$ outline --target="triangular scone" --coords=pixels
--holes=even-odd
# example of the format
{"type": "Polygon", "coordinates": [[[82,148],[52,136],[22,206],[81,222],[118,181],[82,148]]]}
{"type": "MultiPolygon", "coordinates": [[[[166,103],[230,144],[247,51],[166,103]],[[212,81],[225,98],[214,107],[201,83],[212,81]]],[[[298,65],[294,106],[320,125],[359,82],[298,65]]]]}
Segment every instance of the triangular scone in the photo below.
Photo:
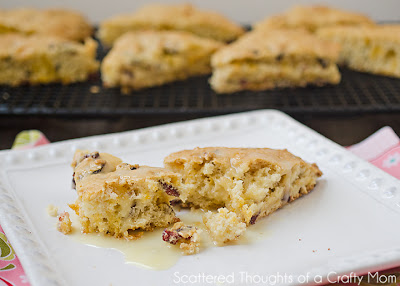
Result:
{"type": "Polygon", "coordinates": [[[212,88],[219,93],[230,93],[243,90],[260,90],[284,87],[303,87],[310,84],[320,86],[326,84],[338,84],[340,80],[340,74],[335,63],[339,54],[339,46],[333,43],[322,40],[303,30],[258,30],[248,33],[233,43],[222,48],[213,55],[211,61],[213,72],[210,82],[212,88]]]}
{"type": "Polygon", "coordinates": [[[90,38],[87,38],[84,43],[75,42],[57,37],[42,35],[30,35],[30,36],[14,33],[0,34],[0,84],[5,84],[14,86],[27,83],[34,84],[45,84],[55,82],[60,82],[65,84],[87,80],[89,76],[97,72],[99,65],[95,58],[96,54],[97,42],[90,38]]]}
{"type": "Polygon", "coordinates": [[[284,13],[270,17],[253,25],[253,29],[299,29],[297,28],[306,29],[311,32],[315,32],[320,28],[334,26],[351,26],[370,25],[374,25],[373,21],[365,15],[357,13],[319,5],[312,5],[308,6],[295,6],[284,13]]]}
{"type": "Polygon", "coordinates": [[[145,166],[125,164],[118,158],[106,153],[82,151],[76,151],[72,165],[74,172],[73,177],[78,197],[75,203],[69,206],[78,214],[83,233],[98,232],[108,234],[116,237],[135,238],[134,230],[138,229],[145,230],[150,230],[156,227],[166,227],[171,223],[176,222],[175,214],[169,203],[171,199],[178,195],[178,191],[176,187],[179,182],[179,175],[164,169],[145,166]]]}
{"type": "Polygon", "coordinates": [[[45,9],[41,10],[32,8],[20,8],[11,10],[0,9],[0,34],[9,33],[17,33],[23,35],[34,35],[51,36],[73,41],[82,41],[91,36],[93,28],[83,15],[77,11],[64,9],[45,9]]]}
{"type": "Polygon", "coordinates": [[[206,11],[200,10],[189,4],[153,4],[145,6],[133,13],[114,16],[101,23],[98,35],[103,43],[110,45],[119,37],[123,34],[130,31],[157,30],[167,30],[184,31],[192,33],[199,36],[225,42],[234,40],[239,36],[244,33],[244,29],[239,25],[231,21],[222,15],[212,11],[206,11]]]}
{"type": "Polygon", "coordinates": [[[400,25],[379,25],[375,26],[351,27],[333,27],[321,29],[317,32],[318,37],[340,44],[342,48],[339,57],[339,64],[345,65],[352,69],[360,71],[389,76],[400,77],[400,25]]]}
{"type": "Polygon", "coordinates": [[[212,54],[223,45],[219,42],[214,40],[199,37],[189,33],[173,31],[146,31],[144,32],[133,32],[125,34],[119,38],[112,49],[102,63],[101,69],[103,82],[105,86],[110,87],[121,86],[122,90],[127,92],[131,89],[138,89],[165,84],[173,81],[186,79],[191,76],[207,74],[211,72],[210,59],[212,54]]]}
{"type": "Polygon", "coordinates": [[[315,164],[310,164],[295,156],[286,150],[276,150],[265,148],[241,148],[209,147],[182,151],[171,154],[165,158],[164,164],[167,169],[182,174],[183,184],[180,189],[180,198],[184,204],[205,209],[213,209],[223,207],[234,212],[247,224],[254,224],[258,218],[268,215],[288,203],[311,191],[315,187],[317,178],[323,174],[315,164]]]}

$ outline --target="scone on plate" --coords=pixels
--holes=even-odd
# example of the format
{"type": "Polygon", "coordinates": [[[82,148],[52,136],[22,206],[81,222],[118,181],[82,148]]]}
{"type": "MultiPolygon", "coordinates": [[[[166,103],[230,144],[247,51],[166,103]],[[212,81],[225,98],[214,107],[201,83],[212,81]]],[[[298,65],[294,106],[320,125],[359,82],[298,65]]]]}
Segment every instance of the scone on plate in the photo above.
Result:
{"type": "Polygon", "coordinates": [[[101,41],[107,45],[112,45],[117,38],[129,31],[154,30],[174,30],[190,32],[199,36],[225,42],[234,40],[239,36],[244,33],[244,29],[240,26],[234,23],[222,15],[216,12],[200,10],[189,4],[153,4],[145,6],[133,13],[129,14],[118,15],[106,20],[100,24],[98,35],[101,41]]]}
{"type": "Polygon", "coordinates": [[[360,27],[333,27],[320,29],[317,34],[321,38],[340,44],[342,48],[339,58],[339,64],[345,65],[352,69],[364,72],[396,77],[400,77],[400,25],[378,25],[380,26],[360,27]]]}
{"type": "Polygon", "coordinates": [[[10,85],[14,86],[26,83],[35,84],[43,84],[55,82],[68,83],[84,81],[91,75],[98,71],[99,63],[95,60],[97,44],[94,40],[88,38],[83,44],[59,38],[40,35],[27,36],[19,34],[0,34],[0,84],[10,85]]]}
{"type": "Polygon", "coordinates": [[[170,31],[144,31],[142,32],[133,32],[127,33],[117,40],[114,46],[102,62],[101,68],[103,84],[108,87],[121,87],[123,92],[161,85],[173,81],[186,79],[191,76],[207,74],[211,72],[210,59],[212,54],[223,45],[219,42],[211,39],[202,38],[186,32],[170,31]]]}
{"type": "Polygon", "coordinates": [[[72,165],[74,172],[73,176],[78,197],[75,203],[69,206],[78,214],[83,233],[99,232],[116,237],[123,237],[129,239],[137,237],[134,230],[151,230],[156,227],[166,227],[170,224],[177,221],[175,214],[169,203],[171,199],[178,195],[177,185],[179,181],[179,175],[161,168],[126,164],[118,158],[106,153],[83,151],[76,151],[72,165]]]}
{"type": "Polygon", "coordinates": [[[214,209],[224,207],[231,212],[235,212],[240,219],[248,225],[255,223],[258,218],[268,215],[283,206],[308,193],[314,188],[317,178],[323,174],[315,164],[310,164],[295,156],[286,150],[277,150],[265,148],[242,148],[208,147],[182,151],[171,154],[165,158],[164,164],[167,169],[182,175],[183,183],[180,189],[179,197],[185,205],[207,209],[214,209]]]}
{"type": "Polygon", "coordinates": [[[18,33],[24,35],[38,34],[48,36],[54,36],[74,41],[81,41],[91,36],[93,29],[91,25],[87,21],[83,15],[76,11],[61,9],[53,9],[41,10],[30,8],[18,8],[20,9],[4,10],[0,10],[0,34],[9,33],[18,33]]]}
{"type": "Polygon", "coordinates": [[[374,25],[374,22],[368,17],[362,14],[324,6],[316,5],[312,5],[310,6],[295,6],[284,13],[270,17],[253,25],[253,29],[299,29],[297,28],[305,29],[311,32],[315,32],[320,28],[331,26],[351,26],[370,25],[374,25]]]}
{"type": "Polygon", "coordinates": [[[320,39],[304,31],[296,30],[256,30],[245,35],[235,42],[221,49],[212,56],[211,62],[213,73],[210,82],[212,88],[218,93],[230,93],[243,90],[262,90],[286,87],[303,87],[307,85],[339,84],[340,76],[336,63],[339,53],[339,46],[320,39]]]}

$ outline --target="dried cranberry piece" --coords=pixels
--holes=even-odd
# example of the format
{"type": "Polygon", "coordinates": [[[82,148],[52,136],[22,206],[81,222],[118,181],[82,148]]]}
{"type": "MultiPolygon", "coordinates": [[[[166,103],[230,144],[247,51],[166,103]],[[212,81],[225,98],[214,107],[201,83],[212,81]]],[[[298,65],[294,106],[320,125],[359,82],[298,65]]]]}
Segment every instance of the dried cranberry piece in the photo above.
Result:
{"type": "Polygon", "coordinates": [[[174,245],[176,244],[181,237],[176,231],[172,231],[165,229],[163,232],[162,237],[163,241],[169,242],[170,243],[174,245]]]}
{"type": "Polygon", "coordinates": [[[284,54],[280,53],[282,54],[278,54],[276,57],[276,61],[278,61],[278,62],[282,60],[283,60],[284,54]]]}
{"type": "Polygon", "coordinates": [[[170,205],[175,206],[179,205],[183,202],[179,199],[175,199],[170,201],[170,205]]]}
{"type": "Polygon", "coordinates": [[[84,158],[88,158],[90,157],[94,159],[97,159],[99,156],[99,152],[94,152],[90,154],[86,154],[85,153],[84,158]]]}
{"type": "Polygon", "coordinates": [[[259,213],[257,214],[252,216],[250,220],[250,224],[252,225],[255,224],[256,221],[259,215],[259,213]]]}
{"type": "Polygon", "coordinates": [[[316,59],[318,60],[318,62],[322,67],[323,68],[327,68],[329,64],[327,60],[320,58],[316,59]]]}
{"type": "Polygon", "coordinates": [[[239,84],[242,86],[246,86],[248,83],[249,82],[245,79],[240,79],[239,84]]]}
{"type": "Polygon", "coordinates": [[[168,195],[178,197],[180,196],[180,194],[177,189],[170,185],[164,182],[160,182],[161,185],[168,195]]]}
{"type": "Polygon", "coordinates": [[[75,172],[74,172],[72,176],[72,182],[71,187],[74,189],[76,189],[76,183],[74,178],[75,172]]]}
{"type": "Polygon", "coordinates": [[[92,172],[92,174],[97,174],[101,172],[105,165],[106,164],[102,164],[100,168],[99,169],[92,172]]]}

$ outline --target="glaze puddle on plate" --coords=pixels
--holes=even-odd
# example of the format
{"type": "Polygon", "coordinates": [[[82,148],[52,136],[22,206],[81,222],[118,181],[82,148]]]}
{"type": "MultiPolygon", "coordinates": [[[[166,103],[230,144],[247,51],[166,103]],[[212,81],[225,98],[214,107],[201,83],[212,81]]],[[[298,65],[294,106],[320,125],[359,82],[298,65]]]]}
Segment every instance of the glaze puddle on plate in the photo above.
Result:
{"type": "Polygon", "coordinates": [[[163,229],[159,228],[149,232],[144,232],[140,238],[133,240],[119,239],[101,234],[94,233],[84,234],[80,232],[80,225],[77,216],[71,212],[71,219],[74,230],[70,235],[73,240],[93,247],[104,248],[109,248],[117,250],[123,253],[126,263],[132,264],[149,269],[160,270],[167,269],[176,264],[176,263],[182,255],[179,248],[168,244],[161,239],[162,235],[163,229]]]}
{"type": "MultiPolygon", "coordinates": [[[[178,245],[170,245],[162,240],[163,228],[158,228],[150,232],[144,232],[140,238],[133,240],[118,239],[113,237],[95,233],[85,234],[81,234],[78,218],[74,213],[70,213],[73,227],[73,231],[69,236],[74,240],[92,247],[114,249],[120,251],[124,256],[126,263],[135,265],[149,269],[158,270],[163,270],[172,267],[183,255],[178,245]]],[[[203,212],[199,210],[195,211],[190,211],[184,210],[176,214],[185,225],[192,225],[202,230],[201,237],[201,246],[199,255],[208,248],[216,247],[206,229],[202,221],[202,216],[203,212]]],[[[265,226],[262,222],[248,228],[243,236],[236,241],[226,244],[229,246],[252,243],[263,238],[265,234],[265,226]]]]}

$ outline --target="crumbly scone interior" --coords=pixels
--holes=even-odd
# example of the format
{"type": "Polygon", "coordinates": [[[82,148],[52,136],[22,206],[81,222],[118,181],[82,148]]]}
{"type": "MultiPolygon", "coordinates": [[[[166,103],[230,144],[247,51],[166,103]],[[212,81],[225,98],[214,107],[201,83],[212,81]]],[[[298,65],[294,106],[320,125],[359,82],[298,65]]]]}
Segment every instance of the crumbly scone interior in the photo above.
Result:
{"type": "Polygon", "coordinates": [[[179,247],[185,255],[197,254],[200,250],[201,238],[200,233],[203,231],[193,226],[185,225],[181,222],[177,222],[170,228],[166,228],[163,232],[162,237],[163,241],[167,242],[173,245],[179,245],[179,247]]]}
{"type": "Polygon", "coordinates": [[[159,181],[152,180],[148,180],[144,185],[127,183],[123,185],[111,182],[106,185],[103,193],[97,195],[89,200],[85,199],[85,203],[79,205],[79,212],[82,225],[84,232],[100,232],[109,234],[113,236],[121,236],[128,237],[133,234],[133,230],[139,229],[146,230],[150,230],[158,226],[163,227],[174,221],[175,217],[174,210],[170,207],[168,197],[159,194],[165,192],[159,181]]]}
{"type": "Polygon", "coordinates": [[[215,243],[220,246],[228,242],[236,240],[245,232],[246,228],[246,224],[240,221],[236,213],[230,212],[225,208],[221,208],[215,213],[210,211],[206,212],[203,216],[203,222],[212,238],[215,243]]]}
{"type": "Polygon", "coordinates": [[[120,159],[108,154],[94,152],[85,156],[83,160],[79,153],[75,156],[72,166],[76,166],[74,176],[78,197],[75,203],[69,206],[79,215],[83,233],[99,232],[118,237],[135,238],[135,229],[150,230],[156,227],[165,227],[176,220],[175,214],[169,203],[172,197],[168,193],[174,195],[175,187],[179,183],[178,177],[173,174],[164,172],[158,168],[121,163],[120,159]]]}
{"type": "Polygon", "coordinates": [[[277,165],[262,161],[255,161],[250,164],[224,164],[217,160],[211,160],[206,162],[200,163],[192,161],[187,161],[183,163],[169,162],[165,165],[173,171],[182,174],[183,180],[180,197],[184,204],[205,209],[213,209],[225,207],[230,211],[234,211],[247,224],[253,224],[260,217],[268,215],[280,207],[304,194],[307,194],[316,184],[316,174],[305,164],[295,164],[290,172],[286,172],[277,165]]]}

